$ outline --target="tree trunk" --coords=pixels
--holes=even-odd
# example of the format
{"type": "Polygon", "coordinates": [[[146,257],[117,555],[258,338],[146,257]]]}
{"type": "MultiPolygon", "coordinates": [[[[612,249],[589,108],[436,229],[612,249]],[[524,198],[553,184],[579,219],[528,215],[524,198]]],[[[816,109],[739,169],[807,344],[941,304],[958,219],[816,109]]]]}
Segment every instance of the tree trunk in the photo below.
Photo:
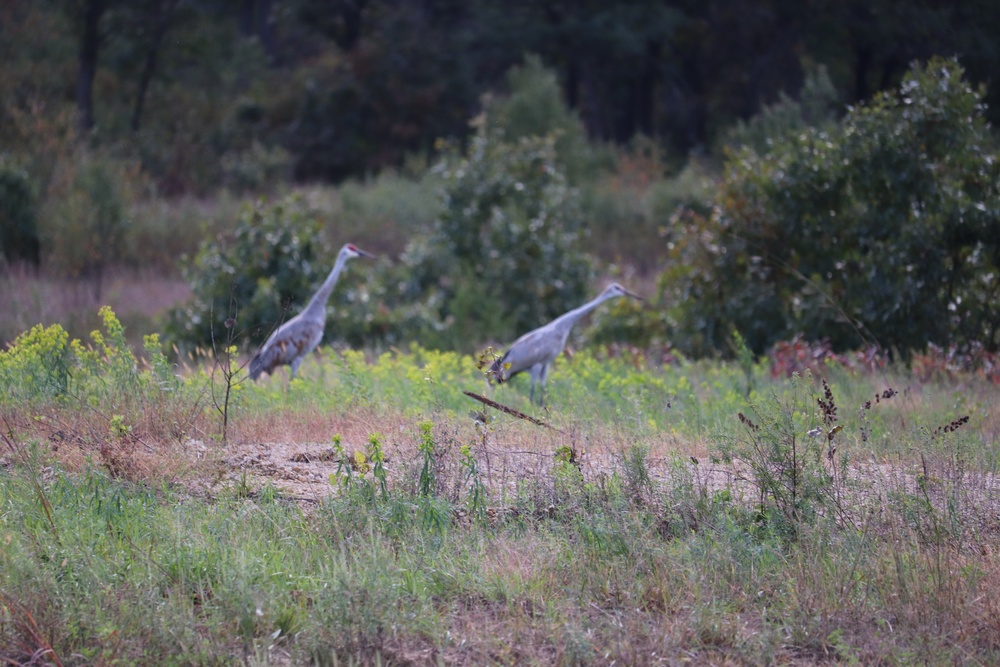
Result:
{"type": "Polygon", "coordinates": [[[134,107],[130,125],[133,132],[139,131],[145,100],[149,86],[155,73],[159,52],[168,29],[172,15],[180,0],[164,0],[156,5],[155,15],[153,19],[154,25],[151,35],[151,39],[146,59],[140,78],[134,107]]]}
{"type": "Polygon", "coordinates": [[[256,38],[259,42],[271,65],[277,64],[278,57],[276,36],[274,31],[272,15],[273,11],[273,0],[244,0],[240,13],[239,25],[241,33],[248,38],[256,38]]]}
{"type": "Polygon", "coordinates": [[[76,99],[79,118],[80,129],[85,134],[90,132],[95,124],[93,109],[93,83],[96,72],[100,40],[99,27],[100,20],[105,10],[104,0],[88,0],[84,9],[84,21],[79,62],[76,99]]]}
{"type": "Polygon", "coordinates": [[[276,34],[274,29],[273,10],[273,0],[259,0],[258,4],[257,27],[258,38],[271,66],[278,64],[278,54],[276,34]]]}

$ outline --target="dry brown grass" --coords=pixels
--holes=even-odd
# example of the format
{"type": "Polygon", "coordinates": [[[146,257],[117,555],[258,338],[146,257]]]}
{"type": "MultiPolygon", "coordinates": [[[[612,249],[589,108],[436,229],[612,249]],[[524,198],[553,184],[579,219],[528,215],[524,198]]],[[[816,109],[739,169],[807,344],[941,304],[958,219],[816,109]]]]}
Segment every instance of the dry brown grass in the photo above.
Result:
{"type": "Polygon", "coordinates": [[[124,325],[131,341],[141,342],[142,336],[156,332],[155,321],[169,308],[189,298],[190,290],[185,282],[176,277],[165,277],[153,271],[122,268],[112,269],[103,281],[101,297],[96,298],[93,281],[71,278],[57,277],[19,265],[0,270],[0,347],[11,342],[21,333],[38,324],[61,324],[73,338],[86,339],[92,330],[99,328],[98,309],[104,305],[110,305],[124,325]]]}
{"type": "Polygon", "coordinates": [[[207,475],[205,450],[195,441],[184,438],[171,437],[161,430],[143,428],[154,416],[137,421],[126,434],[116,435],[109,427],[109,419],[99,412],[80,406],[79,409],[50,409],[41,414],[27,414],[16,412],[5,416],[5,422],[16,435],[16,441],[22,444],[29,442],[41,444],[47,453],[46,458],[70,472],[81,472],[97,464],[113,477],[131,482],[154,483],[194,480],[199,476],[207,475]]]}

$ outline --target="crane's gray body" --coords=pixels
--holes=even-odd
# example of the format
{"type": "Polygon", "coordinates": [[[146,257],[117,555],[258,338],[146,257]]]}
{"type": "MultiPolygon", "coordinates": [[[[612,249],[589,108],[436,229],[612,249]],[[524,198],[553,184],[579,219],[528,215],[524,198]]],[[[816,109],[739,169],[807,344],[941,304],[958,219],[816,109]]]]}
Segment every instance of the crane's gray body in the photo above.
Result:
{"type": "Polygon", "coordinates": [[[578,320],[595,309],[605,301],[622,296],[640,297],[617,283],[612,283],[599,296],[583,305],[566,313],[549,323],[523,335],[513,343],[504,355],[493,363],[489,372],[498,383],[503,383],[520,372],[528,371],[532,377],[530,397],[533,402],[536,384],[540,385],[539,405],[543,402],[543,394],[550,366],[564,348],[571,330],[578,320]]]}
{"type": "Polygon", "coordinates": [[[290,366],[291,376],[295,377],[299,367],[307,355],[315,349],[322,340],[326,319],[326,304],[348,259],[361,256],[370,258],[375,257],[351,244],[346,244],[340,251],[334,266],[327,278],[303,311],[283,324],[272,334],[251,359],[249,373],[251,379],[257,380],[262,372],[273,374],[275,368],[282,365],[290,366]]]}

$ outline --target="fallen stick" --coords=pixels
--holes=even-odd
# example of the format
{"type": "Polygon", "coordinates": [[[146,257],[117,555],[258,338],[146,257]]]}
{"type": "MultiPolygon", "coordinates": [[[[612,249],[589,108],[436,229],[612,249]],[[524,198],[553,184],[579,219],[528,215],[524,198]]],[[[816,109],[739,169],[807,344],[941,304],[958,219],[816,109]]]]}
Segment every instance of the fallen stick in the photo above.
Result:
{"type": "Polygon", "coordinates": [[[544,422],[538,419],[525,414],[519,411],[496,402],[483,396],[474,393],[469,391],[463,391],[464,394],[474,399],[479,401],[488,406],[499,410],[505,413],[530,422],[535,424],[558,432],[562,432],[561,430],[551,426],[544,422]]]}

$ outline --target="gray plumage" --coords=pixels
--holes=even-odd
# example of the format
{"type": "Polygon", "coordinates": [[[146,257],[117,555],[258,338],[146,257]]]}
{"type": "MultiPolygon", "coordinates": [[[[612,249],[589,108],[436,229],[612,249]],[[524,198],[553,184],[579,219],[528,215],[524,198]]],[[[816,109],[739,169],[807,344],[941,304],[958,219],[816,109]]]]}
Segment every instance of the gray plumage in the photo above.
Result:
{"type": "Polygon", "coordinates": [[[257,380],[262,372],[273,374],[275,368],[281,365],[289,365],[293,379],[300,365],[308,354],[316,348],[322,339],[326,320],[326,304],[348,259],[356,257],[375,257],[352,244],[346,244],[341,248],[334,266],[327,278],[302,312],[286,322],[278,328],[252,357],[249,367],[249,375],[252,380],[257,380]]]}
{"type": "Polygon", "coordinates": [[[503,356],[492,364],[489,370],[490,377],[499,383],[503,383],[520,372],[529,371],[532,378],[530,400],[534,400],[535,385],[540,383],[540,394],[539,405],[544,401],[542,396],[551,364],[565,347],[570,331],[578,320],[595,309],[603,302],[613,298],[628,296],[642,300],[639,296],[617,283],[612,283],[599,296],[583,305],[564,314],[553,321],[522,336],[514,342],[503,356]]]}

